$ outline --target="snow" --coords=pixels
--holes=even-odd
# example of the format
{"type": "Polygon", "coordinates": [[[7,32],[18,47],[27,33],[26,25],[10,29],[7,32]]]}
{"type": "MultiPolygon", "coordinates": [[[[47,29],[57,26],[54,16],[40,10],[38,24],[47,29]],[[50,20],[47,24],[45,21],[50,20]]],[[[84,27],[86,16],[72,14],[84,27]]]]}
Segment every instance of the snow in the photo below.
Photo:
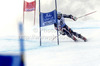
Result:
{"type": "MultiPolygon", "coordinates": [[[[26,58],[27,62],[28,63],[29,62],[29,64],[30,65],[29,66],[33,63],[36,66],[98,66],[100,65],[99,60],[100,62],[100,52],[99,54],[100,48],[100,41],[99,43],[100,38],[98,37],[99,35],[100,29],[80,29],[79,31],[81,32],[87,37],[88,41],[89,42],[78,41],[80,42],[74,42],[70,39],[68,38],[65,40],[60,41],[60,45],[59,46],[57,45],[53,45],[51,46],[52,43],[47,42],[45,46],[43,43],[43,46],[38,49],[37,48],[32,51],[30,49],[29,53],[27,52],[26,51],[26,55],[31,55],[32,53],[32,56],[30,57],[27,56],[26,58]],[[28,59],[29,59],[33,62],[31,62],[27,60],[28,59]],[[85,33],[86,31],[86,35],[85,33]],[[35,59],[32,59],[33,58],[35,59]]],[[[27,64],[25,65],[28,65],[28,64],[27,64]]]]}
{"type": "MultiPolygon", "coordinates": [[[[75,42],[71,39],[66,36],[59,36],[60,39],[60,45],[57,45],[56,39],[52,40],[52,39],[54,36],[51,36],[49,40],[48,37],[46,37],[46,36],[48,36],[48,35],[45,35],[45,38],[42,39],[42,46],[39,46],[39,38],[37,33],[37,36],[34,37],[38,37],[37,39],[33,37],[30,38],[30,37],[28,37],[25,39],[25,64],[26,66],[33,66],[34,65],[34,66],[99,66],[100,64],[99,61],[100,61],[100,52],[99,51],[100,51],[100,37],[99,37],[100,29],[99,26],[100,26],[100,22],[99,21],[87,21],[85,22],[84,20],[83,22],[76,21],[75,23],[72,22],[67,22],[68,25],[72,25],[73,27],[72,28],[73,30],[77,32],[80,32],[81,34],[84,35],[85,37],[87,37],[88,41],[87,42],[85,42],[80,39],[77,38],[79,41],[78,42],[75,42]],[[88,28],[86,28],[88,24],[88,28]],[[98,27],[98,28],[95,28],[95,27],[98,27]],[[74,24],[76,24],[75,26],[74,24]],[[82,28],[84,28],[83,30],[82,28]],[[81,26],[81,25],[83,25],[81,26]],[[32,39],[33,38],[33,39],[32,39]]],[[[8,37],[3,37],[3,38],[0,38],[0,53],[5,54],[6,53],[6,54],[9,54],[10,53],[12,54],[13,53],[14,54],[15,53],[15,54],[18,54],[19,53],[19,50],[20,48],[19,48],[19,40],[18,40],[18,36],[8,36],[8,37]]],[[[42,28],[43,30],[42,32],[45,32],[45,33],[47,32],[47,33],[50,33],[50,36],[51,34],[55,34],[55,30],[53,31],[53,27],[52,26],[49,26],[45,28],[42,28]],[[50,30],[53,31],[52,33],[49,32],[50,30]],[[44,31],[44,30],[49,30],[49,31],[44,31]],[[49,27],[52,27],[52,28],[49,28],[49,27]],[[48,28],[48,29],[45,29],[48,28]],[[54,32],[54,33],[53,33],[54,32]]],[[[42,34],[42,38],[44,36],[44,34],[42,34]]],[[[35,28],[36,29],[36,27],[35,28]]],[[[55,35],[55,36],[57,36],[55,35]]],[[[71,27],[71,26],[70,26],[71,27]]],[[[34,29],[34,28],[33,29],[34,29]]],[[[38,31],[37,31],[38,32],[38,31]]],[[[34,35],[33,35],[34,36],[34,35]]]]}

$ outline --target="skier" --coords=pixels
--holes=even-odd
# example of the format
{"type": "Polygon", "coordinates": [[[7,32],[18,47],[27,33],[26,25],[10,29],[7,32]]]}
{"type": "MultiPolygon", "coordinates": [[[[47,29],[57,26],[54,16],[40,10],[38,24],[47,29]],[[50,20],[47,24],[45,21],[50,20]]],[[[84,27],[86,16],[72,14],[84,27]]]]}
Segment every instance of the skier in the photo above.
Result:
{"type": "Polygon", "coordinates": [[[66,35],[75,41],[77,41],[77,39],[75,38],[77,37],[81,39],[85,41],[83,42],[86,42],[88,40],[80,34],[79,34],[76,32],[75,32],[69,27],[65,24],[65,22],[64,18],[69,18],[74,20],[75,22],[77,19],[77,18],[71,15],[69,15],[63,14],[59,12],[58,11],[57,16],[58,23],[56,23],[54,23],[54,26],[56,30],[57,30],[61,33],[59,34],[66,35]],[[57,28],[57,24],[58,24],[58,30],[57,28]],[[75,36],[76,36],[76,37],[75,37],[75,36]]]}

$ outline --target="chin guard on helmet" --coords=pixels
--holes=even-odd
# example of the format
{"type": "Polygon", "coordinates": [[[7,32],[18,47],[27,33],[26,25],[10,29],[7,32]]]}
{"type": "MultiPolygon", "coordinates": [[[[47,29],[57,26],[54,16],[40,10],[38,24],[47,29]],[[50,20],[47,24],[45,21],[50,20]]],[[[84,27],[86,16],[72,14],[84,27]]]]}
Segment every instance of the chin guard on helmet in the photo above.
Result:
{"type": "Polygon", "coordinates": [[[62,16],[62,13],[60,12],[59,13],[58,11],[57,16],[59,20],[62,16]]]}

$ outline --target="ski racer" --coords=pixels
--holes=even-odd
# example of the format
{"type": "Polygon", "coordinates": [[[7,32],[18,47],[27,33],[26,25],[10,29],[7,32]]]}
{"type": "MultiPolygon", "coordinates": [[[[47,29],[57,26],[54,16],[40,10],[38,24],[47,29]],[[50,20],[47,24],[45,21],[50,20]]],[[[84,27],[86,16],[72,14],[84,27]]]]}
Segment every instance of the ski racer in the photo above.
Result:
{"type": "Polygon", "coordinates": [[[80,34],[79,34],[76,32],[75,32],[69,27],[65,24],[65,22],[64,18],[69,18],[74,20],[75,22],[77,19],[77,18],[71,15],[69,15],[63,14],[59,12],[58,11],[57,16],[58,23],[54,23],[54,26],[57,31],[58,30],[59,31],[61,35],[66,35],[70,38],[74,40],[75,42],[78,41],[76,38],[77,37],[83,40],[84,40],[85,43],[87,40],[87,39],[80,34]],[[58,29],[57,29],[57,25],[58,25],[58,29]],[[75,36],[76,36],[76,37],[75,38],[75,36]]]}

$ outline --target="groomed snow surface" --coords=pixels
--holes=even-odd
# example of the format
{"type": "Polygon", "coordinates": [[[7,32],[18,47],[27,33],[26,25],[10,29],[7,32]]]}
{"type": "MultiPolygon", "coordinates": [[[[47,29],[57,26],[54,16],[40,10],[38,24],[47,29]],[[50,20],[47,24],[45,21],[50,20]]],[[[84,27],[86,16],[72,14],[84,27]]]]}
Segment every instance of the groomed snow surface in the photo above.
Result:
{"type": "MultiPolygon", "coordinates": [[[[66,36],[59,36],[60,43],[61,44],[57,45],[57,41],[56,39],[52,40],[56,35],[56,31],[54,29],[53,24],[52,26],[44,27],[42,29],[42,46],[39,45],[39,31],[38,26],[33,26],[33,28],[29,30],[34,32],[30,35],[29,37],[28,32],[26,29],[25,41],[25,46],[24,44],[25,50],[25,65],[28,66],[100,66],[100,21],[96,21],[89,20],[91,21],[83,21],[69,22],[65,23],[73,29],[73,31],[77,32],[81,34],[87,38],[88,40],[89,41],[85,42],[77,37],[78,41],[79,42],[75,42],[71,39],[66,36]],[[37,29],[37,32],[36,33],[33,31],[36,31],[37,29]],[[35,28],[36,30],[34,30],[35,28]]],[[[0,53],[5,54],[11,54],[13,53],[18,54],[19,52],[20,47],[19,42],[18,35],[13,35],[11,36],[5,37],[1,37],[0,40],[0,53]]]]}

